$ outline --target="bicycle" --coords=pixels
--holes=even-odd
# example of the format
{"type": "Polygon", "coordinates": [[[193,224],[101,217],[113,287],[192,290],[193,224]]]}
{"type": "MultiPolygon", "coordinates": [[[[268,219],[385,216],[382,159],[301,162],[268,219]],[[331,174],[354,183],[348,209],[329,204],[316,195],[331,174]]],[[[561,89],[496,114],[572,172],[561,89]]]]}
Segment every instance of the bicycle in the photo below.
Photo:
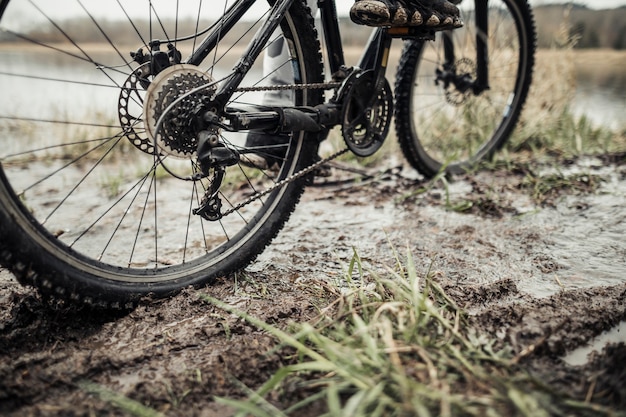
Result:
{"type": "Polygon", "coordinates": [[[505,143],[516,123],[528,92],[534,62],[535,32],[531,9],[526,0],[463,0],[460,5],[465,28],[434,33],[412,28],[374,28],[360,61],[355,66],[346,66],[334,0],[318,0],[326,48],[322,50],[310,11],[301,0],[225,1],[218,18],[202,19],[215,13],[199,0],[193,18],[184,17],[178,2],[144,2],[145,19],[135,18],[137,2],[77,2],[74,10],[59,2],[0,1],[1,35],[0,86],[6,98],[0,110],[0,261],[22,284],[34,286],[45,296],[106,308],[130,308],[145,296],[166,297],[188,286],[200,286],[245,267],[269,244],[286,222],[316,169],[346,151],[367,157],[381,148],[395,116],[397,138],[408,161],[427,177],[442,171],[457,173],[492,155],[505,143]],[[249,159],[269,150],[245,148],[245,131],[258,130],[289,138],[287,143],[269,151],[280,156],[270,169],[259,169],[249,159]],[[273,86],[271,75],[262,77],[260,67],[264,53],[281,42],[290,54],[283,67],[293,82],[273,86]],[[341,126],[345,147],[319,159],[319,145],[334,126],[341,126]],[[393,91],[385,77],[390,47],[398,39],[404,42],[393,91]],[[291,106],[259,106],[261,95],[277,94],[291,101],[291,106]],[[324,78],[324,64],[332,77],[324,78]],[[66,16],[68,9],[80,14],[66,16]]]}

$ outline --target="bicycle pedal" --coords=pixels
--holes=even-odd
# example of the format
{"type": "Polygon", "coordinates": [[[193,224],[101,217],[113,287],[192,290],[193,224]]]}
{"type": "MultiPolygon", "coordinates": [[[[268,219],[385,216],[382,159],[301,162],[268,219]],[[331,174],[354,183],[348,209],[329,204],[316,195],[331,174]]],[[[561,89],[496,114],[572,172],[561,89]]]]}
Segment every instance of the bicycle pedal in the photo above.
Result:
{"type": "Polygon", "coordinates": [[[411,39],[434,40],[436,31],[422,28],[422,27],[407,26],[405,27],[396,27],[388,28],[388,34],[394,38],[411,39]]]}

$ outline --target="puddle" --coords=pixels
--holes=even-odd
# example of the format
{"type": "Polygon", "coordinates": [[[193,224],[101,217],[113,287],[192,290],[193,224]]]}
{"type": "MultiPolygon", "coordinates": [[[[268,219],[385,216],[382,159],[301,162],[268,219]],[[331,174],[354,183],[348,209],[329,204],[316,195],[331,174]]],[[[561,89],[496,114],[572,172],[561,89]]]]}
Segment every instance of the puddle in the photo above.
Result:
{"type": "Polygon", "coordinates": [[[542,236],[544,244],[535,248],[536,252],[545,254],[554,264],[554,269],[543,277],[551,277],[566,289],[581,288],[608,285],[616,285],[623,282],[626,275],[626,245],[623,238],[626,233],[626,184],[621,173],[609,168],[593,173],[601,176],[605,182],[595,194],[565,196],[556,209],[544,209],[535,215],[535,225],[542,236]]]}
{"type": "Polygon", "coordinates": [[[579,366],[584,365],[588,362],[589,356],[592,352],[601,352],[604,347],[609,344],[616,344],[622,342],[626,343],[626,321],[619,324],[619,325],[595,338],[588,345],[578,348],[566,355],[563,359],[567,364],[574,366],[579,366]]]}
{"type": "Polygon", "coordinates": [[[510,175],[500,178],[492,173],[480,173],[467,179],[461,178],[449,183],[446,190],[439,187],[407,203],[398,203],[400,195],[412,192],[412,188],[403,188],[392,182],[373,184],[348,190],[310,188],[285,228],[248,271],[288,271],[294,275],[330,279],[340,276],[356,249],[366,268],[378,269],[383,265],[394,265],[396,250],[402,255],[411,250],[419,273],[436,272],[461,284],[487,284],[507,279],[513,280],[520,291],[535,297],[545,298],[565,290],[622,284],[626,275],[626,246],[622,238],[626,233],[626,182],[619,166],[602,166],[600,161],[582,161],[577,165],[560,169],[566,177],[577,170],[588,171],[603,178],[604,182],[596,192],[560,196],[557,207],[542,207],[533,202],[527,192],[520,192],[514,185],[520,179],[510,175]],[[445,202],[448,197],[453,203],[484,198],[491,198],[502,208],[500,216],[477,213],[464,213],[446,209],[445,202]],[[391,194],[380,192],[390,186],[391,194]]]}

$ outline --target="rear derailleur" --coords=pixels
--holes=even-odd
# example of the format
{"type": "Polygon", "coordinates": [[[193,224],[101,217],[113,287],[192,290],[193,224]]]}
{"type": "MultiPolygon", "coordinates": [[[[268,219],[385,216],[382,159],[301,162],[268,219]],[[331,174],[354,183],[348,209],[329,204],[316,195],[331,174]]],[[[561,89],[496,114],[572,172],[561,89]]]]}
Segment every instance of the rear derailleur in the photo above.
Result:
{"type": "Polygon", "coordinates": [[[151,150],[158,153],[160,159],[167,157],[180,158],[194,158],[199,169],[195,175],[183,179],[197,181],[208,179],[210,185],[206,189],[198,208],[193,209],[192,213],[210,221],[216,221],[224,217],[221,211],[222,203],[219,197],[219,191],[225,175],[226,167],[237,164],[240,159],[239,151],[227,147],[219,140],[221,125],[210,98],[216,89],[213,78],[193,65],[180,63],[180,52],[172,45],[168,43],[168,52],[160,51],[161,41],[155,40],[150,43],[151,52],[145,55],[141,49],[130,56],[148,71],[141,73],[140,81],[146,90],[146,96],[144,102],[144,117],[149,138],[140,143],[148,150],[148,144],[152,145],[151,150]],[[153,76],[152,81],[148,82],[148,76],[153,76]]]}
{"type": "Polygon", "coordinates": [[[219,195],[219,191],[225,175],[226,167],[236,165],[240,159],[239,153],[234,149],[227,148],[224,144],[220,142],[217,135],[208,131],[201,131],[198,136],[198,144],[197,157],[203,177],[207,177],[212,171],[212,177],[210,185],[206,191],[200,203],[200,206],[192,211],[194,215],[198,215],[209,221],[215,221],[220,220],[223,216],[221,211],[222,203],[219,195]]]}

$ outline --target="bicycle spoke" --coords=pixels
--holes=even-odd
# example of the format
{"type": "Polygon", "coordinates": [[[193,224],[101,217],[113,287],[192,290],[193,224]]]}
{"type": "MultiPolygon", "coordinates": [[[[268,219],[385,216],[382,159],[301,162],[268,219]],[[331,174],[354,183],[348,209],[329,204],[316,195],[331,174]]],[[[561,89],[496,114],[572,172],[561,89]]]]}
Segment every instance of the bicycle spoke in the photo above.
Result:
{"type": "MultiPolygon", "coordinates": [[[[125,58],[118,48],[112,41],[110,37],[94,17],[83,4],[80,0],[77,0],[78,3],[103,36],[106,40],[108,44],[115,52],[119,56],[123,63],[126,59],[125,58]]],[[[126,64],[131,72],[132,70],[130,63],[126,62],[126,64]]]]}
{"type": "MultiPolygon", "coordinates": [[[[198,6],[198,10],[195,25],[195,33],[199,33],[199,27],[200,17],[202,14],[203,1],[199,1],[198,6]]],[[[193,38],[192,53],[196,51],[196,42],[197,38],[195,37],[193,38]]],[[[227,9],[227,2],[225,2],[224,5],[223,13],[224,15],[227,9]]],[[[211,75],[213,75],[212,73],[211,71],[211,75]]]]}
{"type": "MultiPolygon", "coordinates": [[[[94,171],[111,152],[115,146],[115,142],[112,147],[105,151],[104,155],[98,159],[88,171],[84,175],[69,191],[47,216],[43,219],[42,224],[45,224],[54,214],[78,188],[94,171]]],[[[39,184],[45,180],[49,179],[57,173],[66,168],[76,163],[84,157],[90,154],[104,145],[100,145],[86,152],[82,155],[71,161],[67,164],[43,178],[40,182],[34,183],[28,188],[23,191],[24,192],[39,184]]],[[[115,138],[119,142],[120,138],[115,138]]]]}
{"type": "Polygon", "coordinates": [[[410,116],[406,118],[400,110],[399,135],[404,153],[414,166],[428,176],[434,176],[441,168],[454,173],[461,172],[492,153],[506,140],[515,123],[528,90],[531,61],[522,62],[522,54],[529,52],[528,47],[521,44],[522,40],[532,37],[527,18],[519,0],[492,0],[487,3],[488,34],[478,34],[476,14],[473,0],[459,5],[465,26],[446,35],[439,33],[433,43],[413,43],[404,55],[406,62],[404,71],[413,74],[412,78],[404,77],[396,88],[404,88],[410,84],[412,95],[410,101],[405,100],[398,105],[402,108],[410,108],[410,116]],[[486,50],[478,50],[478,36],[486,42],[486,50]],[[447,61],[452,56],[455,62],[447,61]],[[482,66],[483,57],[487,61],[482,66]]]}
{"type": "MultiPolygon", "coordinates": [[[[247,144],[246,132],[232,132],[231,119],[222,113],[256,111],[268,95],[283,96],[287,106],[308,106],[321,103],[320,91],[270,92],[268,85],[322,84],[319,48],[310,17],[306,16],[304,5],[294,1],[295,17],[288,15],[261,48],[259,57],[244,57],[272,7],[268,2],[247,3],[229,0],[187,2],[160,0],[62,0],[63,12],[58,3],[41,0],[11,0],[0,21],[0,87],[13,101],[0,106],[0,171],[0,217],[8,199],[17,209],[20,227],[29,224],[27,238],[44,246],[43,254],[64,259],[62,264],[93,277],[105,276],[117,295],[130,285],[149,292],[214,277],[220,270],[231,271],[250,261],[266,245],[286,220],[304,186],[303,174],[297,175],[315,155],[316,143],[298,135],[283,144],[253,147],[247,144]],[[263,70],[263,59],[285,38],[289,46],[271,69],[263,70]],[[218,140],[202,150],[210,156],[198,157],[202,129],[218,140]],[[273,170],[256,167],[248,159],[254,154],[257,159],[272,156],[273,170]],[[245,73],[232,71],[239,61],[246,62],[245,73]],[[212,95],[219,92],[225,103],[211,104],[212,95]],[[217,116],[212,124],[202,118],[210,111],[217,116]],[[216,8],[227,16],[215,17],[216,8]],[[231,159],[223,149],[233,150],[231,159]],[[238,86],[227,84],[237,79],[238,86]]],[[[108,290],[91,296],[108,298],[108,290]]]]}
{"type": "MultiPolygon", "coordinates": [[[[137,225],[135,237],[132,243],[132,248],[128,260],[128,266],[133,265],[133,257],[139,241],[139,237],[143,224],[144,219],[148,205],[148,201],[152,193],[148,192],[146,194],[145,200],[142,206],[141,215],[137,225]]],[[[148,188],[150,192],[155,181],[154,171],[151,171],[150,176],[150,182],[148,188]]],[[[157,261],[155,258],[155,268],[157,261]]]]}
{"type": "Polygon", "coordinates": [[[129,15],[126,9],[120,2],[120,0],[116,0],[116,1],[120,8],[127,21],[133,29],[137,36],[143,46],[144,47],[148,48],[148,42],[146,42],[143,36],[133,20],[129,15]]]}
{"type": "Polygon", "coordinates": [[[127,207],[124,211],[109,239],[104,246],[97,259],[101,261],[117,232],[119,231],[122,224],[126,218],[128,213],[133,206],[143,187],[149,176],[147,173],[144,177],[125,193],[100,216],[87,227],[69,246],[72,247],[79,240],[91,230],[109,213],[131,193],[136,187],[137,189],[127,207]]]}

